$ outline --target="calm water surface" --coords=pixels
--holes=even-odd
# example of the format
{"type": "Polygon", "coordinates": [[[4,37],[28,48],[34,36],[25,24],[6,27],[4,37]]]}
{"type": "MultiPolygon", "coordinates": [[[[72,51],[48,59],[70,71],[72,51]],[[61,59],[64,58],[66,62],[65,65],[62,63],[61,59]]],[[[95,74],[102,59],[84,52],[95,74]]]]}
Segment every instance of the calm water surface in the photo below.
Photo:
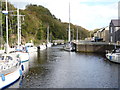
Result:
{"type": "Polygon", "coordinates": [[[118,70],[119,64],[117,64],[107,61],[104,56],[99,54],[83,53],[69,52],[62,50],[62,46],[56,46],[46,50],[38,52],[35,56],[33,56],[30,62],[30,66],[29,71],[21,81],[19,85],[20,85],[21,88],[118,88],[118,70]]]}

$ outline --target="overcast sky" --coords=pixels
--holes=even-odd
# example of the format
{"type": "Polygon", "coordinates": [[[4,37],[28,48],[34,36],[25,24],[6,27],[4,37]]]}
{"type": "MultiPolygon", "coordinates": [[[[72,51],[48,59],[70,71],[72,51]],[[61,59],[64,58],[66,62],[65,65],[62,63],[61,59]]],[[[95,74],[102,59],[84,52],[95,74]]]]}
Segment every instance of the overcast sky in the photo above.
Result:
{"type": "Polygon", "coordinates": [[[73,23],[75,25],[79,25],[89,30],[94,30],[92,29],[100,28],[108,26],[112,18],[113,19],[117,19],[118,17],[118,0],[8,0],[8,1],[12,3],[17,7],[24,9],[25,7],[25,5],[33,3],[31,4],[34,4],[41,5],[49,9],[51,13],[55,15],[57,18],[61,19],[61,21],[65,22],[69,22],[69,1],[70,1],[71,11],[71,23],[73,23]]]}

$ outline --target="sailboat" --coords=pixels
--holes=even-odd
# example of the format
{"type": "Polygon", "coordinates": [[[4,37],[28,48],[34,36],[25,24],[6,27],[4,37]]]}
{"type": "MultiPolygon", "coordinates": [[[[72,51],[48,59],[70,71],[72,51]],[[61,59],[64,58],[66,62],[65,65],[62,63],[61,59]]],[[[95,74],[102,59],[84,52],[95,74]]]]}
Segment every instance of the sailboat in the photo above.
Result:
{"type": "Polygon", "coordinates": [[[22,71],[20,67],[21,65],[20,58],[14,53],[9,53],[9,49],[8,45],[9,47],[8,38],[8,11],[7,4],[7,0],[6,1],[6,11],[2,12],[6,15],[6,53],[5,53],[0,56],[0,89],[1,89],[5,88],[9,86],[15,82],[21,77],[22,73],[22,71]]]}
{"type": "Polygon", "coordinates": [[[74,51],[73,43],[71,41],[71,36],[70,23],[70,1],[69,4],[69,21],[68,34],[68,41],[63,47],[64,50],[69,51],[74,51]]]}
{"type": "Polygon", "coordinates": [[[46,48],[46,44],[44,42],[42,45],[41,43],[38,47],[39,50],[42,51],[40,50],[45,50],[46,48]]]}
{"type": "Polygon", "coordinates": [[[17,29],[18,33],[18,46],[16,48],[16,53],[19,57],[21,61],[21,65],[22,73],[24,74],[28,71],[29,65],[29,55],[27,51],[26,50],[25,46],[23,45],[21,45],[21,39],[20,35],[21,37],[20,33],[21,35],[20,30],[21,26],[20,23],[21,25],[20,20],[19,9],[17,9],[17,17],[18,27],[18,31],[17,29]]]}
{"type": "Polygon", "coordinates": [[[115,49],[111,51],[106,51],[106,58],[110,61],[118,63],[120,63],[120,48],[116,48],[116,44],[115,47],[115,49]]]}
{"type": "Polygon", "coordinates": [[[47,28],[47,45],[46,45],[48,48],[52,46],[52,43],[50,43],[49,38],[49,25],[47,28]]]}

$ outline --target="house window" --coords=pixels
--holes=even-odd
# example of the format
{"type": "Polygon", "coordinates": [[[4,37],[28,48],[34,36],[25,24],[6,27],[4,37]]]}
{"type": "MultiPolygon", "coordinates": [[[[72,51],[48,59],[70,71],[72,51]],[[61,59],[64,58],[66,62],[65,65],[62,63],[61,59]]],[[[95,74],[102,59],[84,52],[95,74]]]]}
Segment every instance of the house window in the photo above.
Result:
{"type": "Polygon", "coordinates": [[[113,37],[111,35],[110,40],[110,42],[113,42],[113,37]]]}
{"type": "Polygon", "coordinates": [[[113,33],[113,29],[114,28],[110,27],[110,33],[113,33]]]}

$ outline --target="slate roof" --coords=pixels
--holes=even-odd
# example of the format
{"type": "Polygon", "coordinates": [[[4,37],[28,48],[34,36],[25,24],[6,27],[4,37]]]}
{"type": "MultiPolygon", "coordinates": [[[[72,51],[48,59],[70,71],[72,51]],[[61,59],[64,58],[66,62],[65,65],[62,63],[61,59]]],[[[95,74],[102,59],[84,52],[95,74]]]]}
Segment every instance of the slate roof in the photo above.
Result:
{"type": "Polygon", "coordinates": [[[115,20],[111,20],[111,23],[116,27],[120,27],[120,19],[113,19],[115,20]]]}

